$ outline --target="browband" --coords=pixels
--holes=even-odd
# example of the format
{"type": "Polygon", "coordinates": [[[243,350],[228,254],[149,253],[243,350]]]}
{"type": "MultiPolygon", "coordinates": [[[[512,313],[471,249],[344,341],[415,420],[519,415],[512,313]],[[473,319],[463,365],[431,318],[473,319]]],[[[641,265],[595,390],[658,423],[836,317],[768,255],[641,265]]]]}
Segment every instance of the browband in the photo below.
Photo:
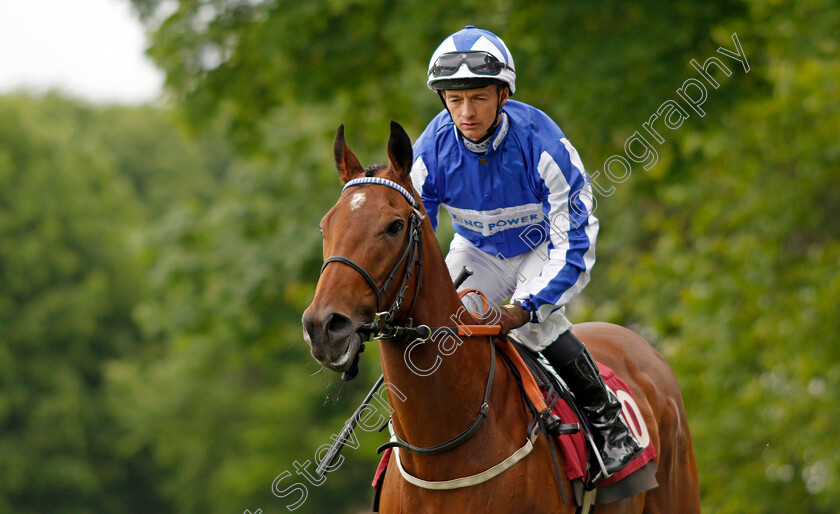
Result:
{"type": "Polygon", "coordinates": [[[416,200],[414,198],[407,190],[395,182],[387,179],[376,177],[364,177],[351,180],[347,182],[342,190],[342,194],[348,188],[353,186],[372,183],[372,184],[376,184],[388,186],[402,194],[411,205],[413,208],[417,208],[416,200]]]}

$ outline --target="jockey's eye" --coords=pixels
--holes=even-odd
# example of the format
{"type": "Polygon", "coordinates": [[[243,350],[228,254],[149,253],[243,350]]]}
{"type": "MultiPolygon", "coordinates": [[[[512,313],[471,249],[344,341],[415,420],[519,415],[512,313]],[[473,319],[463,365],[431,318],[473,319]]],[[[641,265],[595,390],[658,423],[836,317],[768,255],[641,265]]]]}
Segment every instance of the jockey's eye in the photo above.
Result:
{"type": "Polygon", "coordinates": [[[402,230],[404,226],[404,221],[401,219],[397,219],[389,224],[386,230],[386,234],[393,236],[399,234],[402,230]]]}

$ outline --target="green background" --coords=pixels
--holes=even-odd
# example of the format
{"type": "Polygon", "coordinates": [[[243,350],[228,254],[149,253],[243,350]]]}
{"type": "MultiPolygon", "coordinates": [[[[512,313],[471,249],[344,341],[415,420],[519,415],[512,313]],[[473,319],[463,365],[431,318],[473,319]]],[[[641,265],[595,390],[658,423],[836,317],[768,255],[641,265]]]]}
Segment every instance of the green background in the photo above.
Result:
{"type": "MultiPolygon", "coordinates": [[[[548,1],[329,1],[132,0],[151,37],[150,55],[167,75],[165,101],[151,107],[92,106],[57,94],[0,96],[0,512],[101,513],[281,513],[295,498],[274,497],[271,482],[331,440],[379,373],[375,348],[365,354],[359,379],[346,384],[313,362],[301,335],[300,316],[312,297],[321,261],[318,221],[340,193],[331,147],[336,127],[344,122],[349,143],[364,164],[384,161],[389,119],[398,120],[414,140],[441,105],[424,84],[430,54],[444,37],[470,23],[501,35],[516,59],[517,98],[540,108],[559,123],[601,186],[615,186],[614,195],[598,197],[597,212],[602,227],[592,282],[570,308],[571,321],[604,320],[634,328],[652,342],[674,368],[683,391],[699,467],[704,511],[725,513],[836,512],[840,497],[840,345],[840,276],[840,138],[840,11],[834,1],[638,1],[577,4],[548,1]],[[602,166],[668,99],[680,101],[689,116],[677,130],[660,127],[657,164],[648,170],[635,163],[627,180],[611,184],[602,166]],[[721,87],[709,88],[702,118],[675,93],[711,55],[720,58],[733,73],[712,72],[721,87]],[[720,47],[732,50],[735,32],[751,69],[715,51],[720,47]]],[[[360,449],[345,450],[346,462],[314,488],[298,512],[359,512],[367,505],[381,434],[360,433],[360,449]]],[[[450,230],[438,234],[445,248],[450,230]]]]}

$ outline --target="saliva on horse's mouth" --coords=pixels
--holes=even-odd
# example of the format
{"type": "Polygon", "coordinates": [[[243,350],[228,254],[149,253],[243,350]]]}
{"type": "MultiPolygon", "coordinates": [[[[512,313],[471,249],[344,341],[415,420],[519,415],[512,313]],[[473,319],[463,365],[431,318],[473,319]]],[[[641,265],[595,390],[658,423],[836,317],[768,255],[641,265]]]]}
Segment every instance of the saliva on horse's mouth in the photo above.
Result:
{"type": "MultiPolygon", "coordinates": [[[[350,353],[354,342],[358,344],[350,363],[343,371],[341,376],[342,380],[347,381],[353,380],[358,374],[359,370],[358,366],[360,359],[360,354],[365,351],[365,342],[371,340],[372,333],[370,325],[375,324],[379,320],[375,318],[374,323],[361,325],[353,334],[356,338],[348,344],[348,349],[342,358],[342,360],[350,353]]],[[[340,371],[338,369],[334,371],[340,371]]]]}

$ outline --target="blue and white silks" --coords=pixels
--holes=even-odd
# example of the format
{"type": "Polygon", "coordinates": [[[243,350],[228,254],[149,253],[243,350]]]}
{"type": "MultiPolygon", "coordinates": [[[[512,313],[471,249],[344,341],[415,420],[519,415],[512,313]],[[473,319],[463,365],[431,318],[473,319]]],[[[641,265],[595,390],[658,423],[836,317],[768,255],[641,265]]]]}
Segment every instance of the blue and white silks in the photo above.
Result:
{"type": "Polygon", "coordinates": [[[564,305],[582,290],[589,280],[589,273],[595,261],[595,246],[599,221],[592,215],[594,198],[585,170],[577,152],[557,125],[543,112],[524,103],[508,100],[502,109],[502,117],[484,155],[475,153],[464,146],[446,110],[440,111],[413,145],[415,160],[411,172],[414,188],[419,191],[433,226],[437,226],[438,206],[443,206],[452,218],[455,232],[483,252],[503,261],[531,252],[543,252],[544,261],[537,276],[520,276],[513,300],[520,300],[524,308],[537,314],[535,321],[543,324],[552,313],[562,314],[564,305]]]}

